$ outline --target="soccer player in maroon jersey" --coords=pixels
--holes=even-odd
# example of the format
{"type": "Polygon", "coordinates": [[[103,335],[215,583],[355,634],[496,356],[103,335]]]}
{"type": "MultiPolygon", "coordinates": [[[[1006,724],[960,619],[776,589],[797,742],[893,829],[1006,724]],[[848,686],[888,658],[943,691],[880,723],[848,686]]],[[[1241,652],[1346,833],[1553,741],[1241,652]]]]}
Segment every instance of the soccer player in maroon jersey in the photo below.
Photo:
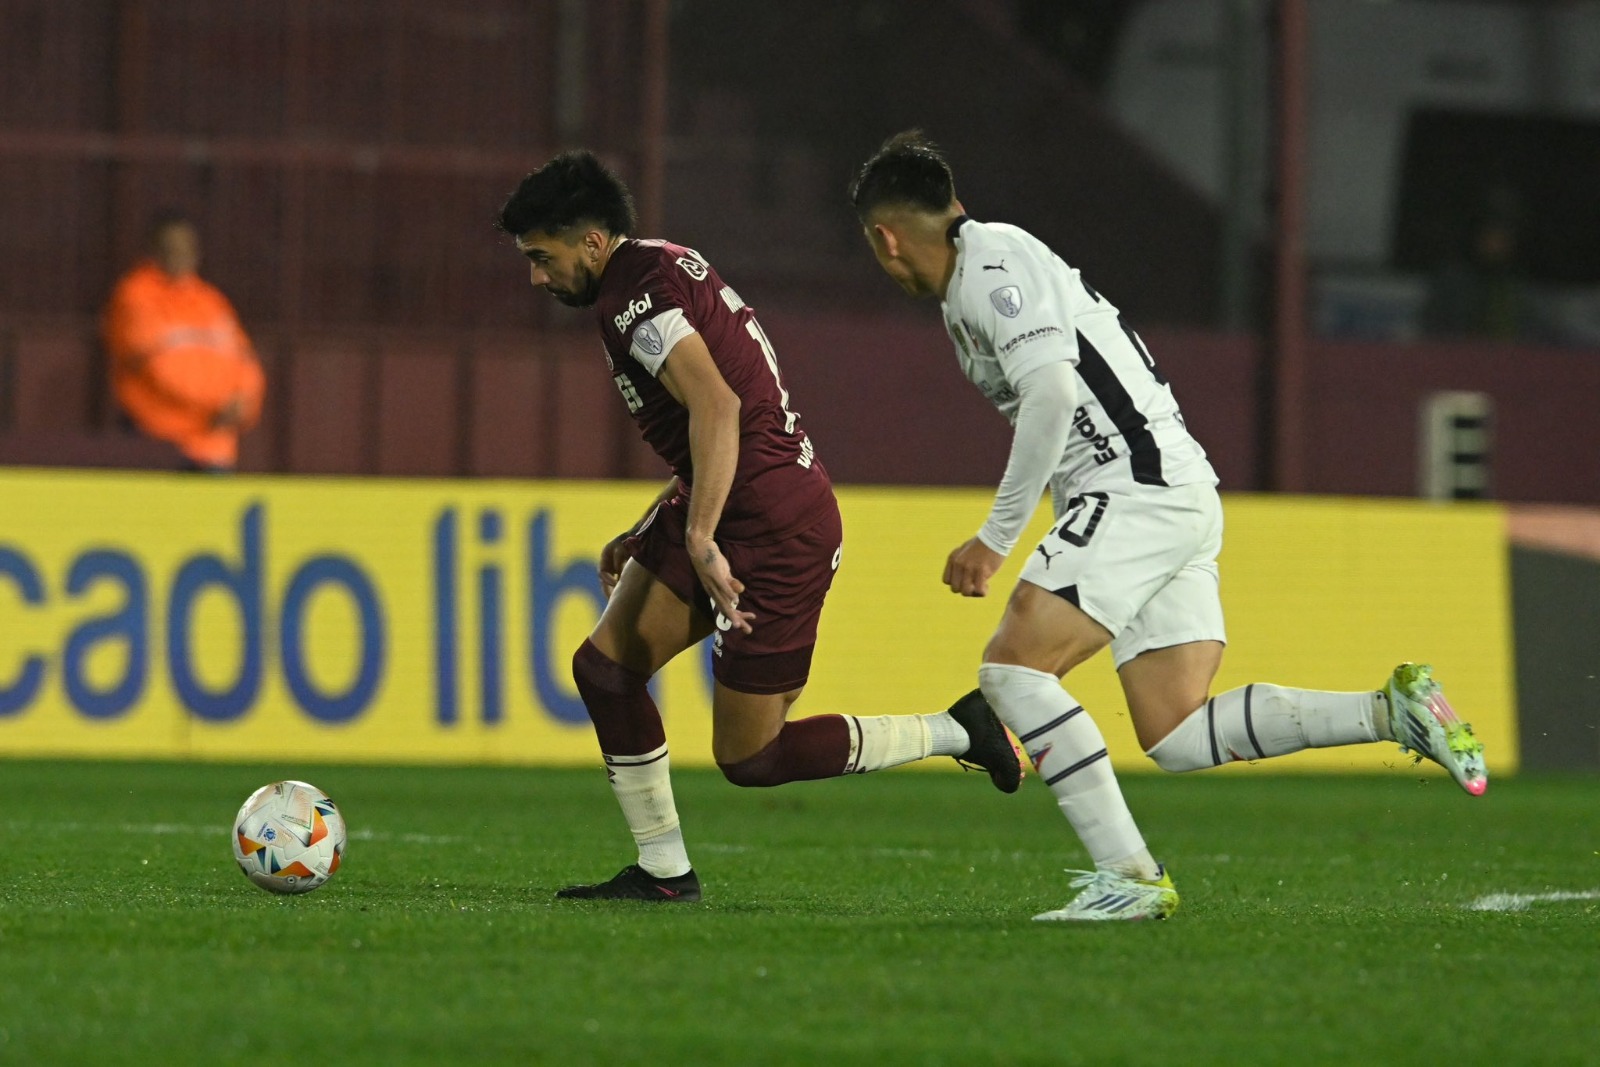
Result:
{"type": "Polygon", "coordinates": [[[609,371],[643,437],[674,474],[637,523],[603,547],[598,566],[608,602],[595,628],[573,656],[573,677],[590,715],[612,786],[638,847],[638,859],[606,882],[562,888],[560,898],[698,901],[702,892],[684,846],[669,776],[668,752],[660,715],[646,687],[650,677],[679,653],[714,634],[713,755],[727,779],[740,786],[765,786],[872,771],[942,754],[987,771],[997,788],[1012,793],[1021,777],[1018,759],[1003,728],[977,690],[943,713],[890,716],[828,715],[785,721],[807,681],[821,609],[842,554],[842,525],[830,481],[792,407],[771,344],[750,309],[695,250],[664,241],[636,239],[633,201],[624,184],[588,151],[563,153],[524,179],[503,207],[497,224],[530,262],[531,282],[570,307],[594,307],[609,371]]]}

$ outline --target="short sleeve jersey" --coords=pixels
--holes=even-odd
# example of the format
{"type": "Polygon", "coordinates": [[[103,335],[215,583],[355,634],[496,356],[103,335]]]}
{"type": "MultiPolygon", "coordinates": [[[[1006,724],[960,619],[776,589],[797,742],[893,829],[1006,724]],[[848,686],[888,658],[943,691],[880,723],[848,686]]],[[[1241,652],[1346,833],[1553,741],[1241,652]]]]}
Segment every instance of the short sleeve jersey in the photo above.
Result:
{"type": "Polygon", "coordinates": [[[1079,405],[1074,412],[1072,434],[1051,482],[1058,501],[1087,490],[1120,488],[1133,484],[1167,486],[1217,482],[1203,449],[1188,431],[1170,387],[1138,335],[1125,324],[1117,308],[1101,296],[1047,246],[1019,228],[1004,224],[983,223],[961,216],[950,227],[957,251],[956,264],[942,307],[946,327],[955,345],[963,372],[1014,425],[1020,405],[1016,384],[1037,368],[1052,362],[1068,362],[1076,370],[1079,405]]]}
{"type": "Polygon", "coordinates": [[[657,378],[676,344],[692,333],[700,334],[724,380],[741,401],[738,467],[716,532],[719,538],[755,544],[778,540],[814,523],[818,504],[832,496],[831,485],[785,389],[772,345],[750,309],[695,250],[658,240],[626,240],[613,253],[603,274],[595,311],[612,377],[645,441],[665,461],[691,495],[694,478],[687,411],[657,378]]]}

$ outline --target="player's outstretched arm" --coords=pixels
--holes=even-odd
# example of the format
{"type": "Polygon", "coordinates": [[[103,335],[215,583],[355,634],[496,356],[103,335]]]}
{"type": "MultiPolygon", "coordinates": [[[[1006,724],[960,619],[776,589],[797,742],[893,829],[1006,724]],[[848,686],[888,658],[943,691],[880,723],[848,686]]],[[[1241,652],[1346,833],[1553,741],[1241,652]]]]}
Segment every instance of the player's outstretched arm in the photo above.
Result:
{"type": "Polygon", "coordinates": [[[690,499],[685,540],[692,564],[720,614],[741,632],[751,632],[752,613],[738,611],[738,598],[744,586],[733,574],[713,538],[738,465],[741,401],[723,377],[701,335],[695,331],[682,338],[671,348],[657,376],[674,398],[688,409],[693,488],[690,499]]]}

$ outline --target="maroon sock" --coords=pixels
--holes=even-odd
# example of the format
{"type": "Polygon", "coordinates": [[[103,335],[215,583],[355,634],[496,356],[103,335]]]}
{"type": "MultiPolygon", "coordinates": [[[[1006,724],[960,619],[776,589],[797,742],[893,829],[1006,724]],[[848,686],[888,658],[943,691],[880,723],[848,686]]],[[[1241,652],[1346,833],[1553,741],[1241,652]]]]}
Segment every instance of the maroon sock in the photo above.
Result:
{"type": "Polygon", "coordinates": [[[842,715],[823,715],[785,723],[776,738],[758,753],[737,763],[718,765],[726,778],[733,784],[750,787],[774,786],[795,781],[824,779],[842,775],[848,762],[851,743],[851,725],[842,715]]]}
{"type": "Polygon", "coordinates": [[[647,689],[648,678],[624,667],[608,658],[586,639],[573,656],[573,673],[579,693],[591,718],[602,753],[617,756],[646,754],[663,746],[666,741],[660,713],[647,689]]]}

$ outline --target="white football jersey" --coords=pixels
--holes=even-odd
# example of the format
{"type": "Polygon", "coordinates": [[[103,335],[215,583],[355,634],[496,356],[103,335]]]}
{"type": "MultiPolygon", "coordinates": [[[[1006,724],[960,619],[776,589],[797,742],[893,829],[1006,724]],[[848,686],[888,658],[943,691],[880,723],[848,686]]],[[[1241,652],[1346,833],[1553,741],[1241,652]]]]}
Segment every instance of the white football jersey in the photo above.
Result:
{"type": "Polygon", "coordinates": [[[965,374],[1014,426],[1020,402],[1014,385],[1032,371],[1053,361],[1065,361],[1076,369],[1079,406],[1074,413],[1072,435],[1050,481],[1058,515],[1068,498],[1085,492],[1138,485],[1173,486],[1218,481],[1201,447],[1187,430],[1172,391],[1138,336],[1123,322],[1118,311],[1043,243],[1014,225],[978,222],[963,216],[950,226],[957,252],[955,270],[940,309],[965,374]]]}

